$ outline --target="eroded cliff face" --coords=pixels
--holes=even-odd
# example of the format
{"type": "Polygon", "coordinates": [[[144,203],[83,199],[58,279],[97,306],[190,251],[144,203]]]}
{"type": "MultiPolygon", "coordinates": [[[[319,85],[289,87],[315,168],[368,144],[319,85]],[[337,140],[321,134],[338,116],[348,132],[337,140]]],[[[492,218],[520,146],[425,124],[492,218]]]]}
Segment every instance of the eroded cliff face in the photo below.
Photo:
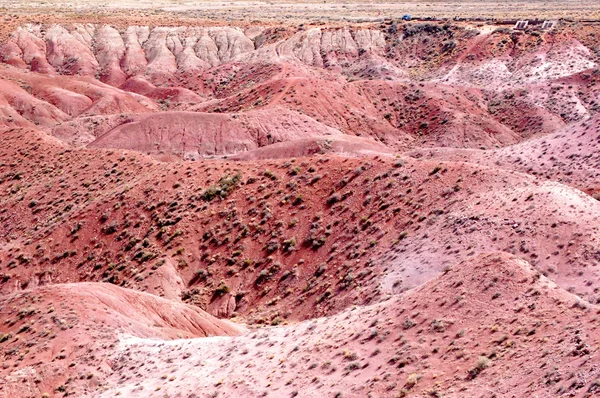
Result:
{"type": "Polygon", "coordinates": [[[512,81],[524,84],[567,76],[594,67],[598,56],[571,34],[536,35],[512,34],[506,29],[491,30],[435,24],[406,25],[402,27],[342,28],[312,28],[289,33],[286,37],[279,39],[271,37],[272,29],[257,27],[163,27],[131,26],[120,29],[111,26],[90,24],[50,25],[29,24],[18,28],[0,50],[3,62],[20,68],[42,73],[93,76],[114,86],[120,86],[128,77],[145,74],[155,82],[161,82],[179,74],[192,74],[232,62],[282,62],[333,69],[350,67],[349,64],[374,58],[400,73],[409,68],[439,66],[446,60],[447,68],[440,68],[438,77],[450,81],[465,83],[478,86],[488,84],[490,78],[495,83],[512,81]]]}
{"type": "Polygon", "coordinates": [[[356,59],[361,51],[382,52],[386,44],[384,35],[381,31],[368,29],[353,31],[348,29],[324,30],[317,28],[295,34],[290,38],[274,44],[260,46],[262,28],[246,30],[232,27],[197,28],[193,27],[158,27],[132,26],[120,31],[108,25],[74,24],[68,28],[60,25],[27,25],[16,30],[0,52],[8,64],[42,73],[74,74],[99,77],[102,81],[118,86],[131,76],[145,74],[159,81],[178,73],[196,73],[231,61],[262,61],[287,60],[313,66],[323,66],[327,63],[334,64],[343,59],[356,59]]]}
{"type": "Polygon", "coordinates": [[[590,37],[598,37],[598,30],[581,31],[565,28],[551,32],[516,32],[488,27],[435,23],[389,24],[333,28],[323,27],[181,27],[116,26],[87,24],[51,25],[30,24],[17,28],[0,49],[0,80],[0,106],[4,127],[37,127],[70,144],[132,149],[148,153],[165,152],[183,158],[235,155],[270,145],[295,141],[298,147],[285,146],[294,153],[306,153],[322,136],[333,136],[346,147],[360,146],[360,151],[378,148],[384,153],[428,146],[479,148],[510,145],[535,136],[556,132],[570,122],[582,120],[598,112],[598,51],[590,37]],[[181,120],[195,121],[184,130],[176,115],[169,112],[197,112],[181,120]]]}

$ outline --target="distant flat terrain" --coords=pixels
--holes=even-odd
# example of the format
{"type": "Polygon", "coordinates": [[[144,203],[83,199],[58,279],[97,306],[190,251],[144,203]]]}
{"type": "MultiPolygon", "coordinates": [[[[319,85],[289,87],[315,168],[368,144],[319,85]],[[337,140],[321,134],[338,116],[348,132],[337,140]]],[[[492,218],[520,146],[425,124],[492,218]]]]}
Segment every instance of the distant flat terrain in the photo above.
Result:
{"type": "Polygon", "coordinates": [[[300,1],[206,1],[147,1],[119,0],[100,2],[90,0],[72,1],[49,1],[41,0],[24,2],[13,0],[0,1],[0,6],[8,11],[32,13],[51,10],[55,14],[76,12],[80,13],[91,12],[95,14],[113,13],[117,10],[134,10],[155,15],[162,13],[180,13],[186,17],[235,20],[240,19],[267,19],[280,20],[302,18],[326,20],[389,17],[399,17],[405,14],[410,14],[415,17],[460,18],[488,18],[509,19],[524,18],[555,19],[562,18],[583,20],[600,19],[600,2],[591,0],[575,1],[450,1],[433,1],[429,2],[415,1],[394,2],[386,1],[300,1]]]}

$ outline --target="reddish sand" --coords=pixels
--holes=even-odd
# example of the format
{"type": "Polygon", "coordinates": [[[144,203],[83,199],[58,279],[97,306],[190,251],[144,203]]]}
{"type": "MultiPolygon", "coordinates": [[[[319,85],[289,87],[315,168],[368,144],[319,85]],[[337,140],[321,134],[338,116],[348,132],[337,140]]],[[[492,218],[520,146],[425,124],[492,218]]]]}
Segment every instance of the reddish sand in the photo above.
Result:
{"type": "MultiPolygon", "coordinates": [[[[133,26],[119,29],[106,25],[26,25],[18,28],[0,49],[5,65],[1,68],[0,102],[4,115],[3,124],[8,127],[32,127],[36,125],[70,144],[141,150],[163,159],[173,156],[188,159],[219,155],[232,155],[276,143],[333,134],[359,135],[375,142],[357,146],[357,154],[380,143],[388,147],[381,152],[436,146],[475,148],[505,146],[528,138],[555,132],[567,123],[584,119],[598,110],[598,72],[594,41],[599,32],[593,27],[564,26],[552,32],[515,32],[505,28],[479,27],[432,22],[399,25],[385,24],[345,28],[294,30],[283,26],[276,35],[270,27],[155,27],[133,26]],[[199,122],[186,121],[176,110],[227,113],[224,117],[193,115],[199,122]]],[[[290,144],[289,153],[306,151],[290,144]]]]}
{"type": "Polygon", "coordinates": [[[347,397],[590,397],[600,394],[599,344],[600,286],[600,115],[599,27],[562,21],[553,31],[519,30],[467,23],[386,21],[359,25],[303,26],[150,26],[71,23],[21,25],[0,46],[0,356],[0,397],[202,397],[206,396],[347,397]]]}
{"type": "Polygon", "coordinates": [[[0,328],[0,338],[4,352],[2,385],[0,396],[5,397],[28,396],[41,396],[43,392],[61,391],[61,385],[70,389],[72,380],[81,389],[76,394],[94,393],[106,377],[113,373],[114,366],[105,355],[123,335],[154,339],[165,339],[238,335],[245,332],[244,328],[210,316],[198,308],[108,284],[90,283],[56,284],[22,291],[1,297],[0,312],[4,321],[0,328]]]}

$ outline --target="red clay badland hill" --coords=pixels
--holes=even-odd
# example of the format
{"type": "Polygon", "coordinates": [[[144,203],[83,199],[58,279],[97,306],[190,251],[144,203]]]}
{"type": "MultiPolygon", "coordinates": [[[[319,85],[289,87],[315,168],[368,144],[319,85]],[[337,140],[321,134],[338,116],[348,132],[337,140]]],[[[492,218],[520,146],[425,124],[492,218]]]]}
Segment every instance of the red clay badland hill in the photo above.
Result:
{"type": "MultiPolygon", "coordinates": [[[[243,336],[166,341],[135,337],[130,329],[115,340],[113,329],[107,329],[103,300],[94,315],[71,310],[62,317],[44,301],[52,291],[66,293],[67,286],[36,289],[14,297],[11,302],[19,301],[19,339],[7,338],[14,354],[23,356],[2,370],[3,389],[0,394],[40,395],[49,388],[75,396],[107,396],[156,397],[185,395],[191,391],[213,395],[334,397],[473,396],[482,397],[518,395],[592,397],[599,389],[598,369],[598,307],[587,304],[561,289],[524,261],[506,254],[494,253],[474,257],[448,269],[422,286],[404,294],[371,306],[348,309],[333,317],[315,319],[294,325],[262,329],[243,336]],[[94,330],[102,324],[96,342],[85,340],[75,348],[67,339],[39,375],[29,363],[36,354],[23,349],[27,340],[33,348],[42,342],[49,344],[66,336],[76,336],[81,329],[82,316],[94,330]],[[36,337],[33,331],[46,321],[52,330],[36,337]],[[94,364],[104,357],[100,367],[94,364]],[[66,377],[76,369],[75,377],[66,377]]],[[[78,285],[68,285],[69,294],[79,292],[78,285]]]]}
{"type": "Polygon", "coordinates": [[[590,118],[548,135],[525,141],[519,144],[489,151],[438,148],[424,150],[420,149],[412,151],[410,155],[419,158],[437,159],[448,161],[463,161],[484,164],[503,169],[514,170],[538,176],[541,179],[558,181],[577,188],[594,196],[600,195],[600,160],[599,156],[600,136],[600,116],[596,115],[590,118]]]}
{"type": "Polygon", "coordinates": [[[121,343],[111,358],[117,358],[115,374],[109,379],[109,389],[99,396],[109,397],[119,393],[134,397],[172,395],[198,390],[212,395],[334,397],[408,397],[412,396],[477,397],[510,396],[557,396],[592,397],[599,392],[598,355],[598,307],[583,303],[541,275],[526,262],[509,255],[496,253],[474,257],[453,267],[420,287],[376,305],[349,309],[330,318],[322,318],[287,327],[265,329],[237,338],[179,341],[172,344],[162,344],[142,339],[130,339],[121,343]],[[207,377],[198,378],[188,377],[189,372],[200,372],[207,377]],[[146,364],[158,351],[160,359],[151,364],[146,364]],[[118,378],[128,380],[117,386],[118,378]]]}
{"type": "Polygon", "coordinates": [[[16,130],[3,133],[1,157],[12,160],[0,166],[2,196],[2,282],[0,290],[5,293],[42,284],[84,281],[104,281],[194,303],[212,314],[225,317],[237,315],[256,323],[274,323],[336,312],[351,303],[368,303],[388,293],[397,293],[421,284],[446,267],[489,249],[511,252],[531,262],[560,285],[591,302],[597,302],[599,233],[594,222],[600,203],[577,190],[552,182],[539,182],[533,177],[465,163],[442,163],[407,159],[320,157],[249,162],[217,161],[161,163],[133,152],[71,149],[48,139],[45,133],[16,130]]]}
{"type": "MultiPolygon", "coordinates": [[[[1,71],[1,90],[5,127],[39,127],[71,144],[142,150],[160,157],[196,158],[217,155],[230,155],[297,138],[314,140],[324,134],[362,136],[374,142],[364,144],[374,149],[380,143],[395,151],[425,146],[484,147],[506,146],[534,136],[550,133],[597,112],[598,31],[593,26],[563,25],[546,32],[442,23],[384,23],[342,28],[283,29],[287,34],[273,36],[271,27],[154,27],[134,26],[119,29],[106,25],[80,24],[56,25],[29,24],[18,28],[0,50],[6,65],[1,71]],[[226,115],[194,115],[199,126],[182,133],[179,114],[170,115],[171,111],[198,110],[226,115]],[[143,130],[152,125],[155,131],[143,130]]],[[[298,140],[296,153],[304,153],[306,142],[298,140]]]]}
{"type": "Polygon", "coordinates": [[[553,31],[519,31],[493,26],[431,22],[389,22],[326,27],[177,27],[82,24],[31,24],[18,27],[0,48],[0,312],[6,321],[0,325],[0,396],[183,396],[187,394],[361,397],[434,396],[594,396],[600,388],[597,364],[600,243],[597,159],[599,28],[562,22],[553,31]]]}
{"type": "Polygon", "coordinates": [[[0,306],[3,322],[0,326],[0,339],[4,353],[0,397],[41,396],[45,392],[65,392],[73,383],[82,388],[81,394],[95,392],[107,376],[112,373],[112,365],[105,355],[123,335],[165,340],[197,337],[238,335],[245,332],[243,327],[212,317],[198,308],[160,298],[156,296],[121,288],[110,284],[86,283],[49,285],[2,296],[0,306]]]}

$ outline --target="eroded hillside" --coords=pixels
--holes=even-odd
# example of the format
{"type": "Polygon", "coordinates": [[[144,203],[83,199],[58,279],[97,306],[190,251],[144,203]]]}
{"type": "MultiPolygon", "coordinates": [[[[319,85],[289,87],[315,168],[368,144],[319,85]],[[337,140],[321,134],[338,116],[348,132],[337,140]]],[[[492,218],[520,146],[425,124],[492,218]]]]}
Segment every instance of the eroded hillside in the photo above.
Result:
{"type": "Polygon", "coordinates": [[[123,28],[94,24],[50,25],[31,24],[18,28],[0,50],[4,63],[11,66],[1,68],[4,123],[6,127],[37,127],[72,145],[140,150],[159,156],[165,153],[187,159],[238,154],[277,143],[296,141],[287,148],[302,155],[307,144],[325,135],[364,137],[364,143],[352,145],[358,152],[384,146],[394,151],[426,146],[445,146],[475,148],[504,146],[556,131],[572,122],[581,120],[598,112],[598,31],[592,26],[567,25],[553,31],[513,31],[509,29],[450,24],[446,22],[406,23],[393,22],[343,28],[179,27],[154,27],[134,26],[123,28]],[[175,112],[194,111],[186,117],[175,112]],[[181,125],[184,117],[193,119],[181,125]]]}
{"type": "Polygon", "coordinates": [[[597,336],[600,295],[600,177],[597,146],[600,140],[600,29],[597,25],[561,21],[552,29],[515,30],[502,25],[447,21],[403,22],[399,20],[324,25],[223,24],[146,26],[138,23],[31,23],[18,25],[0,46],[0,341],[0,397],[75,396],[189,397],[193,396],[406,397],[593,396],[600,391],[597,336]]]}

